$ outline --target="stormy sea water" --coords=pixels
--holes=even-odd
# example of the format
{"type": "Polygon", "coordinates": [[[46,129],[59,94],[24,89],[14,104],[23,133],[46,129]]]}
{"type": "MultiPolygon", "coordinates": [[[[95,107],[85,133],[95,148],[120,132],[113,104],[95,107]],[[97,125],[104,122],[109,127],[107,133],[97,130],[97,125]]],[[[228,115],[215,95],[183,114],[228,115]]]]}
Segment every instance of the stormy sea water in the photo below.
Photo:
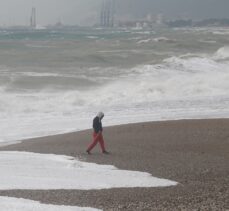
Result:
{"type": "Polygon", "coordinates": [[[91,128],[91,121],[98,111],[105,112],[104,125],[110,125],[148,121],[183,119],[200,118],[229,118],[229,28],[193,28],[142,30],[119,29],[113,30],[78,28],[65,30],[0,30],[0,141],[2,145],[26,138],[57,134],[91,128]]]}

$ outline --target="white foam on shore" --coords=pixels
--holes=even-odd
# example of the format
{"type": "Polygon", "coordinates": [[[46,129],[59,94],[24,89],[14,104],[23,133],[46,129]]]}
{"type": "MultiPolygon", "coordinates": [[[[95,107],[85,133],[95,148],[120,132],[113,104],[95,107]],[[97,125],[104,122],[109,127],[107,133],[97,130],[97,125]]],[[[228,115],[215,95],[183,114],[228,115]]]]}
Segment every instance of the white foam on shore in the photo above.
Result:
{"type": "Polygon", "coordinates": [[[164,179],[157,178],[148,173],[135,171],[120,170],[113,166],[109,165],[98,165],[98,164],[82,162],[70,156],[66,156],[47,154],[42,154],[26,152],[0,152],[0,190],[6,190],[19,189],[28,190],[32,189],[45,190],[68,189],[68,190],[75,189],[84,190],[99,189],[122,188],[145,187],[164,187],[177,185],[177,182],[164,179]]]}
{"type": "Polygon", "coordinates": [[[97,209],[85,207],[70,206],[50,205],[42,204],[39,202],[25,199],[21,199],[9,197],[0,197],[0,206],[1,210],[6,211],[49,211],[99,211],[99,209],[97,209]]]}

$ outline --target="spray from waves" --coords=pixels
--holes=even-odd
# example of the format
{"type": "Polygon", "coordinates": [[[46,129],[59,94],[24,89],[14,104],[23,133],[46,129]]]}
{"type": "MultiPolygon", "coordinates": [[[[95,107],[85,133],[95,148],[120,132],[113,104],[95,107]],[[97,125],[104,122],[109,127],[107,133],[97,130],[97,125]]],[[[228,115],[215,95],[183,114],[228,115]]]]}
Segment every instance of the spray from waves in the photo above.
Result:
{"type": "Polygon", "coordinates": [[[215,61],[209,58],[193,57],[189,58],[171,57],[173,58],[166,59],[162,65],[147,65],[136,67],[130,70],[127,75],[123,75],[108,83],[108,82],[89,90],[75,90],[64,92],[65,91],[55,93],[45,90],[36,95],[24,94],[7,100],[5,101],[11,103],[4,107],[13,109],[15,104],[14,99],[16,99],[19,110],[17,113],[25,112],[29,113],[33,112],[52,113],[58,113],[67,114],[72,112],[75,108],[82,109],[97,107],[104,105],[108,107],[113,107],[120,105],[130,106],[139,103],[168,100],[185,99],[193,99],[201,97],[211,97],[224,95],[228,95],[229,86],[228,82],[229,78],[229,64],[215,61]],[[24,105],[24,101],[27,101],[26,105],[24,105]]]}
{"type": "Polygon", "coordinates": [[[171,119],[181,118],[212,114],[223,114],[225,117],[229,104],[229,100],[220,96],[228,96],[229,84],[229,65],[228,61],[215,60],[214,56],[183,55],[179,57],[172,57],[164,60],[161,64],[153,65],[144,65],[126,70],[126,74],[114,75],[114,78],[94,87],[93,89],[82,89],[62,90],[58,89],[50,91],[45,89],[38,92],[9,92],[4,89],[0,89],[0,122],[2,126],[0,133],[0,139],[13,141],[22,138],[41,136],[60,133],[77,129],[85,129],[91,127],[91,118],[97,111],[102,109],[105,113],[109,113],[106,117],[106,125],[150,120],[171,119]]]}
{"type": "Polygon", "coordinates": [[[99,94],[98,98],[91,97],[96,93],[84,93],[84,102],[90,102],[90,105],[98,105],[103,101],[106,105],[127,104],[131,104],[143,102],[148,102],[164,100],[184,99],[186,98],[193,99],[197,97],[203,97],[227,95],[229,88],[229,64],[226,60],[225,62],[215,60],[210,56],[207,57],[194,55],[190,56],[185,55],[178,57],[172,57],[164,60],[163,64],[157,65],[146,65],[135,67],[128,72],[128,75],[118,79],[117,80],[98,88],[95,92],[99,94]],[[93,99],[89,101],[86,99],[93,99]]]}
{"type": "Polygon", "coordinates": [[[173,57],[164,60],[163,64],[151,65],[145,65],[136,67],[126,71],[126,74],[113,76],[117,79],[108,80],[104,83],[98,84],[92,89],[81,89],[63,90],[49,91],[45,89],[37,93],[26,93],[12,94],[2,92],[1,105],[10,112],[11,109],[16,111],[16,113],[30,113],[34,112],[49,113],[71,113],[75,108],[82,109],[104,105],[108,106],[125,105],[132,105],[138,103],[151,102],[164,100],[187,99],[192,99],[199,97],[227,95],[229,88],[229,65],[228,61],[220,62],[207,57],[187,56],[173,57]]]}
{"type": "Polygon", "coordinates": [[[221,48],[215,53],[215,58],[218,59],[229,59],[229,46],[225,46],[221,48]]]}
{"type": "Polygon", "coordinates": [[[214,55],[199,55],[191,54],[182,55],[179,57],[171,57],[164,60],[162,64],[138,66],[128,71],[128,75],[121,77],[114,81],[99,88],[93,93],[85,93],[81,102],[89,102],[90,107],[94,105],[98,106],[102,103],[112,106],[117,105],[132,105],[130,104],[157,102],[161,101],[188,100],[195,101],[196,99],[207,98],[215,99],[220,96],[228,96],[229,84],[228,82],[229,78],[229,61],[220,61],[214,56],[223,51],[224,59],[227,55],[227,50],[224,48],[220,48],[214,55]],[[98,98],[92,98],[95,93],[99,94],[98,98]],[[86,99],[93,99],[89,101],[86,99]]]}

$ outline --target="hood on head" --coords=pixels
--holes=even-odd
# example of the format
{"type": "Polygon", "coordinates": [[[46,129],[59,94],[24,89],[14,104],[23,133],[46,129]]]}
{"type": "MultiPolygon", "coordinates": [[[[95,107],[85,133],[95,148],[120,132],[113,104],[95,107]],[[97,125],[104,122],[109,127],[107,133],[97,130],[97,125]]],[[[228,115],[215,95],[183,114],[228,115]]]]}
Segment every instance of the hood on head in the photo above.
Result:
{"type": "Polygon", "coordinates": [[[100,120],[101,119],[104,117],[104,113],[103,112],[99,112],[97,115],[97,118],[98,116],[100,120]]]}

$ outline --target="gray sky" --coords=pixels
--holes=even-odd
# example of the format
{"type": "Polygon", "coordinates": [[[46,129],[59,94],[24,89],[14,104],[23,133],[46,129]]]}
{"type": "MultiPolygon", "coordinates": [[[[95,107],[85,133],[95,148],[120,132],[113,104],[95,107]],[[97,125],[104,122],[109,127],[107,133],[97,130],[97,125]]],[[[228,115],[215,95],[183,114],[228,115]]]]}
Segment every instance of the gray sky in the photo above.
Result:
{"type": "Polygon", "coordinates": [[[144,13],[144,14],[149,13],[156,14],[161,11],[166,17],[171,18],[175,18],[186,17],[194,19],[215,18],[225,18],[223,17],[229,18],[229,0],[118,0],[119,2],[123,2],[129,9],[130,13],[140,16],[144,13]]]}
{"type": "Polygon", "coordinates": [[[63,23],[70,24],[80,24],[97,19],[98,14],[98,10],[101,4],[101,0],[0,0],[0,24],[3,25],[29,24],[29,21],[31,13],[32,7],[36,7],[37,13],[37,23],[41,25],[46,25],[50,23],[52,24],[58,22],[60,19],[63,23]]]}
{"type": "MultiPolygon", "coordinates": [[[[41,25],[52,24],[60,20],[66,24],[84,24],[88,22],[96,22],[98,19],[98,15],[101,3],[101,0],[0,0],[0,25],[4,25],[29,24],[29,20],[31,9],[33,6],[37,8],[37,22],[41,25]]],[[[209,18],[220,18],[225,17],[229,18],[229,0],[117,0],[117,10],[120,16],[133,17],[140,17],[144,16],[148,13],[155,15],[161,11],[167,18],[176,18],[185,17],[198,19],[209,18]]]]}

